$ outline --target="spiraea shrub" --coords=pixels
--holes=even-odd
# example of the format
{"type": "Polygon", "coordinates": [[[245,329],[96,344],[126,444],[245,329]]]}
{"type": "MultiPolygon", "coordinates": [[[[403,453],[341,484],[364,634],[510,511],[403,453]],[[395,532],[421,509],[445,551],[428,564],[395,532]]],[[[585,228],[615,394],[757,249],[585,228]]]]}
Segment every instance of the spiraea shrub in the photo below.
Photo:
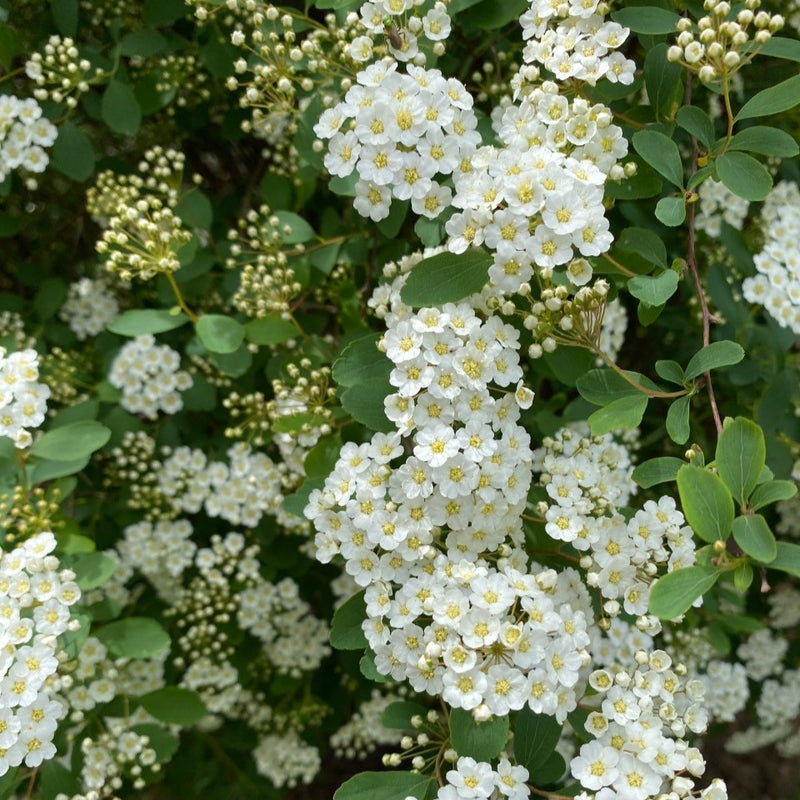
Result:
{"type": "Polygon", "coordinates": [[[799,5],[768,0],[320,0],[280,5],[248,0],[0,0],[0,800],[112,800],[175,798],[305,800],[751,800],[732,763],[759,769],[766,800],[796,799],[796,785],[771,780],[800,756],[800,361],[799,5]]]}

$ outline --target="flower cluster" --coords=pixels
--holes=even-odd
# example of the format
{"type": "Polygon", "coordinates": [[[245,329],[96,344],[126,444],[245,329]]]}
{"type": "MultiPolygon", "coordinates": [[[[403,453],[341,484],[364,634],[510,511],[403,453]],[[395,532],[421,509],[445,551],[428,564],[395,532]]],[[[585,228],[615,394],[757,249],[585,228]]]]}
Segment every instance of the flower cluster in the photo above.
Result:
{"type": "Polygon", "coordinates": [[[782,181],[776,185],[765,200],[762,211],[764,242],[763,250],[754,257],[758,274],[743,281],[742,288],[744,298],[750,302],[763,305],[768,313],[781,325],[800,335],[800,252],[798,248],[800,228],[796,210],[800,201],[800,190],[795,182],[782,181]]]}
{"type": "MultiPolygon", "coordinates": [[[[596,800],[645,800],[668,790],[671,798],[695,797],[695,780],[705,773],[705,763],[698,749],[688,745],[684,738],[688,732],[703,733],[707,727],[707,714],[702,704],[703,686],[702,681],[681,679],[686,667],[674,665],[670,656],[663,650],[637,652],[634,669],[611,671],[607,669],[594,670],[589,678],[589,684],[597,693],[593,699],[597,709],[589,712],[584,728],[594,739],[580,747],[579,753],[570,763],[570,772],[596,800]]],[[[704,798],[727,798],[724,785],[716,781],[716,796],[705,789],[699,795],[704,798]]],[[[577,796],[585,800],[590,796],[583,793],[577,796]]]]}
{"type": "Polygon", "coordinates": [[[109,382],[122,391],[121,406],[133,414],[140,414],[150,419],[156,419],[160,410],[168,414],[174,414],[184,406],[180,393],[191,387],[193,382],[189,373],[180,369],[180,354],[166,345],[157,345],[153,335],[145,334],[135,338],[123,346],[113,361],[109,375],[109,382]]]}
{"type": "Polygon", "coordinates": [[[469,709],[480,718],[528,706],[536,712],[554,714],[562,721],[575,705],[580,672],[588,662],[587,615],[591,614],[588,592],[576,588],[575,572],[536,568],[529,572],[521,543],[521,514],[528,493],[531,455],[528,435],[517,423],[520,406],[529,407],[533,394],[520,383],[518,332],[495,317],[483,320],[468,303],[411,311],[398,297],[406,275],[401,273],[387,292],[381,289],[388,328],[381,346],[394,365],[389,378],[396,391],[385,399],[386,413],[398,431],[374,436],[367,445],[346,444],[323,489],[312,492],[305,514],[315,523],[317,558],[324,562],[343,554],[346,570],[365,591],[367,618],[363,627],[381,673],[408,680],[416,691],[440,694],[451,706],[469,709]],[[514,387],[499,401],[493,397],[489,387],[514,387]]]}
{"type": "Polygon", "coordinates": [[[524,62],[541,64],[561,82],[574,78],[593,86],[602,77],[612,82],[627,85],[633,82],[636,64],[617,51],[625,42],[630,31],[617,23],[603,18],[607,5],[599,0],[573,0],[568,3],[553,3],[548,0],[531,0],[530,7],[520,18],[524,39],[527,43],[523,54],[524,62]]]}
{"type": "Polygon", "coordinates": [[[58,669],[58,636],[73,628],[70,619],[70,609],[81,597],[72,570],[61,570],[59,560],[52,554],[57,542],[51,532],[37,534],[12,550],[0,554],[0,615],[4,621],[0,635],[0,775],[23,763],[33,768],[55,755],[53,740],[59,721],[67,709],[54,693],[57,684],[54,678],[58,669]]]}
{"type": "MultiPolygon", "coordinates": [[[[583,257],[600,255],[610,247],[612,239],[603,206],[603,187],[609,175],[622,172],[616,161],[627,154],[627,142],[605,106],[576,97],[571,100],[560,93],[557,83],[547,81],[537,88],[528,88],[520,102],[499,109],[493,117],[493,126],[502,146],[483,146],[455,172],[453,206],[459,209],[446,223],[449,250],[458,254],[482,243],[495,254],[489,274],[491,286],[499,296],[517,293],[534,277],[534,265],[546,279],[556,267],[570,263],[576,250],[583,257]]],[[[567,269],[567,276],[572,284],[582,286],[592,277],[591,265],[582,257],[579,268],[567,269]]]]}
{"type": "Polygon", "coordinates": [[[0,180],[4,180],[14,169],[21,168],[32,173],[42,173],[49,163],[49,158],[45,150],[53,145],[57,136],[57,128],[48,120],[42,116],[42,109],[34,99],[20,99],[13,95],[0,95],[0,180]]]}
{"type": "Polygon", "coordinates": [[[44,420],[47,400],[50,396],[50,389],[46,384],[38,382],[39,374],[38,354],[34,349],[28,349],[7,354],[4,348],[0,347],[0,436],[11,438],[18,449],[28,448],[32,442],[32,436],[28,428],[35,428],[41,425],[44,420]]]}
{"type": "Polygon", "coordinates": [[[436,177],[454,174],[468,163],[480,141],[472,98],[462,83],[454,78],[445,78],[441,71],[408,65],[406,72],[401,72],[395,60],[387,59],[373,64],[357,74],[357,84],[350,88],[341,103],[323,112],[313,131],[319,138],[329,140],[324,165],[331,175],[341,177],[357,173],[355,208],[361,215],[378,221],[388,216],[392,199],[410,200],[413,212],[431,219],[438,217],[451,203],[454,194],[436,177]]]}
{"type": "Polygon", "coordinates": [[[174,514],[197,513],[203,508],[208,516],[221,518],[233,525],[242,525],[249,528],[256,527],[264,515],[281,516],[282,465],[278,466],[264,453],[254,452],[242,441],[228,449],[229,463],[208,460],[203,451],[183,446],[175,449],[156,469],[157,487],[174,514]]]}
{"type": "Polygon", "coordinates": [[[437,791],[436,800],[525,800],[530,797],[530,790],[526,783],[529,777],[528,769],[520,765],[514,765],[506,758],[500,758],[495,768],[489,762],[477,761],[470,757],[459,757],[454,768],[446,773],[446,783],[437,791]]]}
{"type": "Polygon", "coordinates": [[[761,4],[761,0],[746,0],[745,7],[740,9],[732,19],[732,5],[726,0],[704,0],[703,7],[709,13],[697,21],[697,38],[690,19],[682,18],[677,24],[678,34],[677,43],[669,48],[667,56],[670,61],[679,62],[688,69],[697,73],[702,82],[712,83],[728,78],[752,60],[758,52],[784,24],[784,18],[778,14],[772,15],[765,11],[757,11],[761,4]],[[749,29],[751,25],[756,29],[752,37],[749,29]]]}
{"type": "Polygon", "coordinates": [[[71,329],[81,341],[99,334],[119,313],[119,305],[115,295],[106,281],[84,278],[70,285],[67,297],[59,312],[59,317],[67,323],[71,329]]]}
{"type": "Polygon", "coordinates": [[[661,566],[666,565],[668,572],[694,563],[694,547],[691,530],[671,497],[663,496],[657,501],[649,500],[628,520],[617,508],[627,504],[634,488],[627,451],[614,443],[609,434],[599,437],[589,437],[587,426],[581,425],[560,430],[555,437],[544,440],[542,448],[534,452],[533,470],[542,472],[541,482],[545,485],[549,500],[540,502],[539,507],[546,519],[545,530],[551,538],[569,543],[583,555],[581,565],[587,572],[587,584],[599,589],[605,599],[604,610],[609,616],[616,616],[622,610],[637,617],[647,617],[650,587],[661,566]]]}
{"type": "Polygon", "coordinates": [[[437,56],[445,52],[443,42],[450,36],[451,22],[445,2],[438,0],[420,17],[413,13],[415,9],[425,4],[425,0],[379,0],[363,3],[360,10],[360,23],[372,36],[358,36],[351,42],[347,52],[354,61],[361,62],[371,61],[374,57],[375,37],[380,35],[389,54],[398,61],[424,62],[426,56],[420,51],[419,40],[423,38],[433,43],[433,51],[437,56]]]}
{"type": "Polygon", "coordinates": [[[93,70],[88,59],[81,58],[75,42],[71,38],[54,35],[49,38],[42,51],[33,53],[25,65],[25,73],[38,86],[33,95],[40,101],[51,100],[56,103],[64,103],[69,108],[76,108],[80,95],[88,91],[91,84],[104,77],[103,69],[97,68],[93,70]]]}
{"type": "Polygon", "coordinates": [[[146,152],[139,166],[139,174],[119,175],[109,171],[101,172],[87,194],[87,209],[105,229],[94,247],[105,259],[105,268],[126,280],[136,277],[145,280],[159,274],[175,272],[180,266],[178,251],[191,240],[192,235],[175,212],[179,199],[185,157],[179,151],[155,147],[146,152]]]}

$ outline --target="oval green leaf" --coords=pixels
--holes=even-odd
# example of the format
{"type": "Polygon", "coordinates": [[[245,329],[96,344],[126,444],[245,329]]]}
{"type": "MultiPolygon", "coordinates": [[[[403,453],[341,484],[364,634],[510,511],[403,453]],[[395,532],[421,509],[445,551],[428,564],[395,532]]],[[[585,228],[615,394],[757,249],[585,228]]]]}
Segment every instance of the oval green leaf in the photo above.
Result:
{"type": "Polygon", "coordinates": [[[788,573],[796,577],[800,578],[800,545],[779,541],[777,544],[777,555],[769,565],[770,569],[777,569],[788,573]]]}
{"type": "Polygon", "coordinates": [[[503,750],[507,743],[509,730],[509,716],[495,716],[484,722],[476,722],[471,712],[455,707],[450,714],[450,734],[451,744],[460,756],[473,758],[478,761],[491,761],[503,750]]]}
{"type": "Polygon", "coordinates": [[[800,103],[800,75],[796,75],[772,87],[765,89],[757,94],[746,103],[735,117],[736,121],[744,119],[760,117],[780,113],[789,109],[800,103]]]}
{"type": "Polygon", "coordinates": [[[526,707],[519,712],[516,718],[514,729],[514,749],[517,762],[527,768],[531,773],[547,761],[554,751],[561,735],[562,725],[557,722],[554,717],[543,714],[536,714],[526,707]]]}
{"type": "Polygon", "coordinates": [[[661,306],[676,292],[680,278],[677,273],[671,270],[667,270],[656,276],[643,275],[632,278],[628,281],[628,289],[631,294],[645,304],[652,306],[661,306]]]}
{"type": "Polygon", "coordinates": [[[181,312],[176,314],[167,309],[138,309],[124,312],[107,325],[107,330],[118,335],[133,337],[146,334],[155,334],[175,329],[188,322],[188,317],[181,312]]]}
{"type": "Polygon", "coordinates": [[[657,457],[644,462],[636,467],[631,475],[633,479],[641,488],[649,488],[660,483],[674,481],[680,468],[685,465],[684,461],[675,457],[657,457]]]}
{"type": "Polygon", "coordinates": [[[734,504],[729,490],[720,477],[706,469],[694,465],[684,464],[677,473],[677,483],[684,515],[688,523],[701,539],[710,543],[728,538],[734,518],[734,504]]]}
{"type": "Polygon", "coordinates": [[[757,424],[743,417],[732,419],[728,418],[724,421],[723,430],[718,441],[715,457],[717,471],[730,490],[734,498],[741,504],[745,502],[757,484],[760,473],[766,462],[766,448],[764,434],[757,424]]]}
{"type": "Polygon", "coordinates": [[[791,499],[797,492],[797,487],[794,482],[787,480],[770,480],[756,487],[748,499],[748,504],[751,509],[757,510],[767,505],[783,500],[791,499]]]}
{"type": "Polygon", "coordinates": [[[686,216],[686,207],[684,197],[663,197],[658,201],[655,211],[655,217],[667,227],[678,227],[684,223],[686,216]]]}
{"type": "Polygon", "coordinates": [[[739,150],[786,158],[794,157],[800,153],[800,147],[794,137],[780,129],[767,126],[753,126],[733,135],[728,150],[739,150]]]}
{"type": "Polygon", "coordinates": [[[91,420],[83,420],[68,424],[46,433],[37,440],[31,448],[30,453],[40,458],[55,461],[77,461],[84,458],[103,447],[110,440],[111,430],[97,421],[91,420]]]}
{"type": "Polygon", "coordinates": [[[716,582],[721,573],[713,568],[697,566],[691,566],[674,571],[663,576],[652,586],[649,599],[649,608],[650,612],[661,619],[674,619],[685,613],[699,597],[709,590],[716,582]]]}
{"type": "Polygon", "coordinates": [[[185,727],[197,723],[208,715],[208,710],[196,693],[186,688],[171,686],[167,686],[144,695],[140,699],[142,706],[154,717],[160,721],[185,727]]]}
{"type": "Polygon", "coordinates": [[[362,624],[366,616],[366,607],[364,601],[364,590],[353,596],[337,609],[333,616],[330,633],[330,642],[333,647],[340,650],[362,650],[368,645],[362,629],[362,624]]]}
{"type": "Polygon", "coordinates": [[[236,320],[228,316],[217,314],[204,314],[197,322],[195,327],[198,338],[206,349],[213,353],[229,354],[235,352],[245,339],[245,328],[236,320]]]}
{"type": "Polygon", "coordinates": [[[644,160],[672,184],[680,189],[683,185],[683,163],[676,143],[664,134],[652,129],[645,129],[635,133],[632,140],[634,148],[644,160]]]}
{"type": "Polygon", "coordinates": [[[671,439],[678,444],[683,445],[688,440],[690,433],[690,427],[689,412],[691,399],[689,395],[684,395],[671,403],[667,412],[666,423],[666,430],[671,439]]]}
{"type": "Polygon", "coordinates": [[[685,372],[686,381],[692,380],[705,372],[722,367],[737,364],[744,358],[745,352],[739,344],[728,340],[714,342],[703,348],[692,357],[687,365],[685,372]]]}
{"type": "Polygon", "coordinates": [[[729,150],[718,157],[715,162],[718,177],[729,190],[738,196],[750,201],[761,201],[769,194],[773,184],[772,177],[765,167],[755,159],[745,153],[729,150]]]}
{"type": "Polygon", "coordinates": [[[97,636],[115,656],[122,658],[149,658],[159,654],[170,646],[170,638],[166,631],[154,619],[142,617],[129,617],[104,626],[97,632],[97,636]]]}
{"type": "Polygon", "coordinates": [[[637,394],[620,398],[599,409],[589,416],[588,421],[593,435],[597,436],[618,430],[626,430],[635,428],[640,424],[648,403],[649,398],[643,394],[637,394]]]}
{"type": "Polygon", "coordinates": [[[424,774],[418,773],[387,771],[389,772],[364,772],[356,775],[345,782],[333,795],[333,800],[407,800],[412,797],[421,800],[429,795],[429,791],[434,783],[430,777],[424,774]]]}
{"type": "Polygon", "coordinates": [[[675,32],[677,23],[680,19],[679,15],[666,9],[654,6],[635,6],[637,7],[621,8],[611,13],[611,19],[637,33],[648,34],[671,34],[675,32]]]}
{"type": "Polygon", "coordinates": [[[131,87],[117,80],[112,80],[108,85],[101,101],[101,115],[103,120],[112,131],[127,136],[133,136],[137,134],[141,126],[142,114],[135,95],[131,87]]]}
{"type": "Polygon", "coordinates": [[[776,557],[778,553],[776,540],[766,521],[761,514],[737,516],[733,523],[733,536],[735,541],[744,552],[756,561],[765,564],[770,564],[776,557]]]}
{"type": "Polygon", "coordinates": [[[493,261],[492,255],[480,249],[472,248],[462,254],[444,253],[425,259],[414,266],[401,292],[402,302],[415,307],[434,306],[450,302],[457,302],[481,290],[488,280],[488,270],[493,261]]]}

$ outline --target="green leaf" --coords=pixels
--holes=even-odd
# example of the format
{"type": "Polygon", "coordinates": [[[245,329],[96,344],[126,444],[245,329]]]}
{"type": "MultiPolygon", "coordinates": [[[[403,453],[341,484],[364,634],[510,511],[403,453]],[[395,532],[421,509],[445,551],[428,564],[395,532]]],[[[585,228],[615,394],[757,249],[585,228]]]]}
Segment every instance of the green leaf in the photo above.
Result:
{"type": "Polygon", "coordinates": [[[6,72],[11,71],[11,64],[16,57],[25,53],[26,48],[16,31],[0,19],[0,64],[6,72]]]}
{"type": "Polygon", "coordinates": [[[682,78],[683,70],[680,64],[668,61],[667,56],[668,45],[662,42],[648,49],[644,64],[644,74],[645,86],[650,103],[656,113],[657,118],[665,117],[672,118],[676,111],[681,105],[684,91],[682,78]]]}
{"type": "Polygon", "coordinates": [[[407,200],[403,201],[394,200],[390,207],[389,215],[382,220],[376,223],[378,230],[388,239],[393,239],[397,237],[402,227],[411,203],[407,200]]]}
{"type": "Polygon", "coordinates": [[[107,330],[116,334],[129,337],[135,337],[145,334],[155,334],[175,329],[185,324],[189,319],[184,313],[175,314],[166,309],[138,309],[124,312],[107,325],[107,330]]]}
{"type": "Polygon", "coordinates": [[[37,462],[30,473],[29,478],[31,484],[39,484],[57,478],[76,474],[84,469],[87,465],[89,461],[89,456],[77,459],[61,460],[54,460],[44,459],[37,462]]]}
{"type": "Polygon", "coordinates": [[[166,50],[168,46],[167,39],[158,32],[150,30],[138,31],[127,34],[120,42],[120,53],[125,56],[137,56],[145,58],[160,54],[166,50]]]}
{"type": "Polygon", "coordinates": [[[231,317],[218,314],[204,314],[197,322],[195,326],[196,332],[200,341],[207,350],[213,353],[229,354],[235,352],[245,339],[245,328],[237,321],[231,317]]]}
{"type": "Polygon", "coordinates": [[[272,316],[250,321],[245,326],[245,335],[248,341],[259,345],[272,345],[284,342],[299,336],[299,332],[294,324],[277,316],[272,316]]]}
{"type": "Polygon", "coordinates": [[[683,386],[686,382],[683,370],[677,362],[670,360],[660,360],[655,362],[655,371],[661,378],[672,383],[683,386]]]}
{"type": "Polygon", "coordinates": [[[761,163],[745,153],[729,150],[718,157],[715,162],[718,177],[727,188],[738,196],[751,201],[761,201],[769,194],[773,184],[771,175],[761,163]]]}
{"type": "Polygon", "coordinates": [[[331,624],[330,637],[330,643],[337,650],[362,650],[368,645],[362,629],[362,624],[366,617],[366,608],[364,600],[364,590],[354,595],[335,611],[331,624]]]}
{"type": "Polygon", "coordinates": [[[380,673],[376,666],[374,653],[368,647],[359,661],[359,669],[362,676],[373,682],[383,683],[390,679],[389,677],[380,673]]]}
{"type": "Polygon", "coordinates": [[[174,686],[167,686],[143,695],[140,699],[142,706],[155,718],[166,723],[179,725],[185,727],[195,724],[205,718],[208,714],[207,708],[195,692],[188,689],[174,686]]]}
{"type": "Polygon", "coordinates": [[[720,477],[706,469],[693,465],[685,464],[677,472],[677,483],[684,515],[688,523],[701,539],[710,543],[728,538],[734,516],[734,504],[729,490],[720,477]]]}
{"type": "Polygon", "coordinates": [[[779,541],[777,544],[777,555],[769,565],[770,569],[778,569],[786,572],[796,577],[800,578],[800,545],[786,542],[779,541]]]}
{"type": "Polygon", "coordinates": [[[414,266],[401,292],[401,298],[404,303],[415,307],[434,306],[450,302],[457,302],[481,290],[488,280],[488,270],[493,261],[492,255],[482,250],[473,248],[460,255],[447,252],[425,259],[414,266]]]}
{"type": "Polygon", "coordinates": [[[73,37],[76,35],[78,26],[79,6],[78,0],[50,0],[51,12],[57,31],[64,37],[73,37]]]}
{"type": "Polygon", "coordinates": [[[59,794],[73,796],[81,792],[81,784],[69,769],[55,759],[51,759],[43,762],[40,768],[37,786],[37,796],[44,800],[54,800],[59,794]]]}
{"type": "Polygon", "coordinates": [[[696,106],[683,106],[678,110],[676,118],[679,126],[694,136],[708,149],[713,144],[715,137],[714,125],[708,114],[702,109],[696,106]]]}
{"type": "Polygon", "coordinates": [[[742,632],[749,633],[764,629],[766,627],[764,623],[751,617],[739,614],[729,613],[726,611],[721,617],[721,621],[729,630],[740,633],[742,632]]]}
{"type": "Polygon", "coordinates": [[[305,458],[303,464],[306,477],[311,479],[328,477],[338,459],[342,444],[342,440],[340,434],[335,434],[321,438],[308,453],[305,458]]]}
{"type": "Polygon", "coordinates": [[[757,424],[743,417],[738,417],[734,419],[726,418],[717,445],[715,457],[717,471],[730,490],[734,498],[741,504],[745,502],[757,484],[760,473],[766,463],[766,448],[764,434],[757,424]]]}
{"type": "Polygon", "coordinates": [[[745,354],[743,348],[735,342],[727,340],[714,342],[703,348],[693,355],[685,370],[685,377],[687,381],[692,380],[707,371],[737,364],[743,359],[745,354]]]}
{"type": "Polygon", "coordinates": [[[687,394],[673,401],[669,407],[666,418],[666,430],[671,439],[678,444],[682,445],[688,440],[690,433],[690,421],[689,416],[691,397],[687,394]]]}
{"type": "Polygon", "coordinates": [[[530,774],[530,782],[540,786],[554,783],[564,776],[566,769],[566,763],[562,755],[557,752],[553,752],[546,761],[530,774]]]}
{"type": "Polygon", "coordinates": [[[654,6],[637,6],[615,10],[611,14],[611,18],[622,26],[629,28],[636,33],[647,34],[671,34],[676,32],[676,24],[680,19],[679,15],[666,9],[654,6]]]}
{"type": "Polygon", "coordinates": [[[792,498],[797,492],[797,487],[794,482],[787,480],[770,480],[756,487],[748,499],[748,504],[751,509],[756,510],[773,503],[792,498]]]}
{"type": "Polygon", "coordinates": [[[340,387],[356,387],[369,380],[380,379],[387,380],[393,367],[391,360],[377,347],[384,334],[376,333],[361,337],[351,342],[342,350],[341,354],[334,362],[332,368],[332,377],[340,387]]]}
{"type": "Polygon", "coordinates": [[[71,122],[66,122],[58,127],[58,135],[51,152],[51,164],[54,169],[72,180],[82,182],[88,180],[94,173],[96,157],[93,147],[88,137],[75,125],[71,122]]]}
{"type": "Polygon", "coordinates": [[[135,95],[130,86],[117,80],[112,80],[108,85],[103,95],[101,106],[101,115],[103,120],[112,131],[127,136],[135,136],[139,131],[141,124],[142,114],[135,95]]]}
{"type": "Polygon", "coordinates": [[[386,378],[372,378],[358,385],[348,387],[339,397],[342,408],[346,411],[357,421],[365,425],[374,432],[391,432],[395,430],[395,425],[386,417],[384,399],[395,390],[386,378]]]}
{"type": "Polygon", "coordinates": [[[783,37],[779,37],[773,36],[768,42],[759,48],[761,54],[794,61],[800,61],[800,40],[783,37]]]}
{"type": "Polygon", "coordinates": [[[677,289],[679,281],[679,275],[674,270],[667,270],[656,276],[642,275],[629,279],[628,288],[631,294],[642,302],[650,306],[660,306],[667,302],[677,289]]]}
{"type": "Polygon", "coordinates": [[[648,403],[649,398],[643,394],[637,394],[620,398],[599,409],[590,415],[588,420],[592,434],[598,436],[619,430],[626,430],[635,428],[640,424],[648,403]]]}
{"type": "Polygon", "coordinates": [[[627,252],[632,252],[641,256],[651,264],[667,267],[667,252],[666,247],[661,237],[653,231],[638,227],[631,227],[623,230],[616,242],[618,248],[627,252]]]}
{"type": "Polygon", "coordinates": [[[176,213],[189,228],[209,231],[213,222],[213,210],[209,197],[198,189],[194,189],[182,196],[176,208],[176,213]]]}
{"type": "Polygon", "coordinates": [[[735,121],[777,114],[792,108],[800,103],[800,75],[796,75],[778,84],[763,90],[757,94],[746,103],[735,117],[735,121]]]}
{"type": "Polygon", "coordinates": [[[522,0],[506,0],[500,4],[495,0],[483,0],[483,2],[475,5],[466,17],[471,25],[484,30],[494,30],[518,19],[523,12],[528,8],[529,3],[522,0]]]}
{"type": "Polygon", "coordinates": [[[315,237],[315,232],[309,223],[297,214],[293,212],[284,210],[274,211],[274,215],[279,221],[281,232],[281,239],[284,243],[289,244],[305,243],[315,237]],[[285,231],[288,227],[288,233],[285,231]]]}
{"type": "Polygon", "coordinates": [[[470,711],[458,708],[453,708],[450,714],[450,734],[451,744],[460,756],[473,758],[477,761],[491,761],[505,748],[508,739],[509,725],[509,716],[495,716],[484,722],[477,722],[470,711]]]}
{"type": "Polygon", "coordinates": [[[423,800],[432,785],[432,779],[423,773],[398,772],[390,771],[388,772],[364,772],[356,775],[345,782],[333,795],[333,800],[407,800],[412,797],[418,800],[423,800]]]}
{"type": "Polygon", "coordinates": [[[762,515],[758,514],[737,516],[733,522],[733,538],[743,551],[757,562],[768,564],[774,560],[778,553],[776,540],[766,521],[762,515]]]}
{"type": "Polygon", "coordinates": [[[145,25],[150,26],[163,26],[170,25],[187,16],[188,10],[183,0],[144,0],[144,7],[142,11],[142,19],[145,25]]]}
{"type": "MultiPolygon", "coordinates": [[[[640,391],[623,377],[615,371],[610,369],[593,369],[577,380],[576,385],[581,396],[592,404],[604,406],[617,399],[632,395],[641,395],[640,391]]],[[[658,386],[641,374],[631,371],[626,371],[627,375],[638,383],[651,390],[659,390],[658,386]]]]}
{"type": "Polygon", "coordinates": [[[75,572],[77,585],[83,590],[97,588],[105,583],[115,571],[118,565],[116,560],[101,552],[89,552],[85,553],[79,553],[71,557],[64,559],[64,564],[75,572]]]}
{"type": "Polygon", "coordinates": [[[652,129],[646,129],[635,132],[632,141],[634,147],[641,157],[665,178],[680,189],[683,185],[683,163],[677,146],[674,141],[664,134],[652,129]]]}
{"type": "Polygon", "coordinates": [[[347,7],[356,5],[361,0],[314,0],[313,5],[317,8],[322,10],[347,8],[347,7]]]}
{"type": "Polygon", "coordinates": [[[667,227],[677,227],[683,224],[686,217],[686,207],[684,197],[663,197],[658,201],[655,211],[655,217],[667,227]]]}
{"type": "Polygon", "coordinates": [[[82,420],[57,428],[46,433],[39,438],[31,448],[30,453],[40,458],[55,461],[76,461],[84,458],[104,446],[110,438],[111,432],[109,428],[94,420],[82,420]]]}
{"type": "Polygon", "coordinates": [[[715,584],[721,573],[713,568],[697,566],[692,566],[673,571],[663,576],[652,586],[649,599],[649,608],[650,612],[661,619],[673,619],[682,615],[691,607],[695,600],[706,592],[715,584]]]}
{"type": "Polygon", "coordinates": [[[97,636],[115,656],[122,658],[149,658],[159,654],[170,646],[170,637],[156,620],[144,617],[129,617],[103,626],[96,634],[97,636]]]}
{"type": "Polygon", "coordinates": [[[735,567],[733,576],[734,586],[739,592],[746,592],[752,583],[754,576],[754,572],[751,563],[747,561],[743,561],[735,567]]]}
{"type": "Polygon", "coordinates": [[[387,728],[401,730],[412,730],[411,718],[418,715],[425,719],[427,712],[427,708],[416,702],[410,701],[395,701],[388,705],[383,712],[381,718],[381,724],[387,728]]]}
{"type": "Polygon", "coordinates": [[[673,457],[659,457],[651,459],[640,464],[633,471],[632,478],[642,488],[649,488],[660,483],[669,482],[676,480],[678,470],[686,463],[680,459],[673,457]]]}
{"type": "Polygon", "coordinates": [[[790,158],[800,154],[800,147],[794,137],[788,133],[777,128],[766,126],[753,126],[734,135],[729,144],[728,150],[740,150],[785,158],[790,158]]]}
{"type": "Polygon", "coordinates": [[[546,762],[555,750],[562,731],[562,725],[556,721],[554,717],[544,714],[536,714],[526,707],[517,714],[514,729],[514,747],[515,757],[518,763],[526,767],[531,773],[546,762]]]}

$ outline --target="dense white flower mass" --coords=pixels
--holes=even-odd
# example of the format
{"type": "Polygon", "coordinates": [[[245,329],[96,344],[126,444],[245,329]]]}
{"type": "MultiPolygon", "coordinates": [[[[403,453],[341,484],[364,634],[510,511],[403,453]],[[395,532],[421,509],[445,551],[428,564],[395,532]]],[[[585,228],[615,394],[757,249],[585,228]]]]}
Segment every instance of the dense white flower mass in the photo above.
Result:
{"type": "Polygon", "coordinates": [[[530,789],[526,782],[529,777],[528,769],[520,765],[514,765],[506,758],[501,758],[495,768],[488,762],[478,761],[470,757],[460,757],[456,763],[455,768],[447,771],[445,784],[439,788],[436,796],[437,800],[525,800],[530,797],[530,789]]]}
{"type": "Polygon", "coordinates": [[[70,628],[70,607],[78,601],[81,593],[71,570],[61,570],[59,560],[52,553],[56,545],[55,536],[49,532],[37,534],[10,551],[0,553],[0,689],[0,775],[24,762],[28,767],[36,767],[57,753],[53,740],[59,720],[66,714],[66,706],[55,694],[57,683],[54,678],[58,669],[58,637],[70,628]]]}
{"type": "Polygon", "coordinates": [[[67,297],[59,313],[60,318],[65,321],[81,341],[101,333],[105,328],[119,313],[119,304],[105,281],[83,278],[70,285],[67,297]]]}
{"type": "Polygon", "coordinates": [[[410,200],[413,212],[429,218],[436,218],[451,204],[452,191],[437,178],[453,174],[474,152],[480,140],[472,97],[458,80],[444,77],[440,71],[408,65],[407,72],[401,72],[393,59],[385,59],[370,65],[356,76],[357,84],[350,88],[342,102],[324,112],[313,131],[319,138],[329,140],[324,165],[333,176],[346,177],[356,171],[360,179],[356,185],[355,209],[363,216],[378,221],[388,216],[392,199],[410,200]]]}
{"type": "Polygon", "coordinates": [[[763,305],[768,314],[776,320],[778,324],[800,335],[800,219],[796,211],[800,203],[800,189],[796,183],[781,180],[773,189],[764,201],[762,216],[765,242],[762,251],[753,257],[758,274],[743,281],[742,288],[744,298],[750,302],[763,305]]]}
{"type": "Polygon", "coordinates": [[[180,393],[191,387],[193,382],[189,373],[180,369],[180,354],[166,345],[157,345],[153,335],[146,334],[137,337],[123,346],[114,360],[109,375],[109,382],[122,391],[121,406],[133,414],[141,414],[149,419],[156,419],[160,411],[173,415],[184,406],[180,393]]]}
{"type": "Polygon", "coordinates": [[[50,388],[45,384],[38,382],[39,372],[39,355],[34,349],[27,349],[7,354],[5,349],[0,346],[0,436],[11,438],[18,449],[28,448],[32,442],[32,435],[28,429],[40,426],[44,420],[47,406],[46,402],[50,395],[50,388]]]}
{"type": "Polygon", "coordinates": [[[19,168],[35,173],[42,173],[50,162],[45,148],[51,147],[57,138],[57,128],[48,120],[42,116],[42,110],[37,101],[31,98],[22,100],[13,95],[0,95],[0,180],[4,180],[7,175],[19,168]]]}
{"type": "Polygon", "coordinates": [[[630,31],[617,23],[603,19],[600,0],[574,0],[568,3],[554,3],[549,0],[531,0],[530,7],[520,18],[524,39],[527,43],[523,55],[525,62],[541,64],[560,81],[576,78],[592,86],[601,78],[626,85],[633,83],[636,65],[617,51],[628,38],[630,31]]]}

